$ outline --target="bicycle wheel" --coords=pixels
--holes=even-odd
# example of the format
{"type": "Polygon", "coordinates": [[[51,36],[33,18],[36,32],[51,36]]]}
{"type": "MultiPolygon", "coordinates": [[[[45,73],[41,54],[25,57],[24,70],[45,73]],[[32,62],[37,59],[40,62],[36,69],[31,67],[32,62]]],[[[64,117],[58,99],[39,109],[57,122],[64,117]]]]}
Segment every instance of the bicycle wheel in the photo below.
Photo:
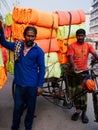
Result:
{"type": "Polygon", "coordinates": [[[42,96],[50,102],[60,107],[65,108],[68,106],[64,104],[66,104],[66,99],[65,97],[66,93],[65,95],[66,90],[66,86],[65,79],[63,78],[55,79],[54,77],[51,81],[51,79],[47,82],[45,82],[43,89],[43,91],[42,96]]]}
{"type": "Polygon", "coordinates": [[[98,122],[98,76],[94,76],[94,80],[96,84],[95,87],[95,89],[92,94],[93,98],[93,105],[95,118],[95,121],[98,122]]]}
{"type": "Polygon", "coordinates": [[[98,68],[97,70],[98,66],[98,64],[96,61],[93,65],[92,63],[92,68],[94,68],[94,70],[91,70],[91,76],[92,78],[95,82],[96,83],[95,88],[92,94],[93,104],[94,111],[95,121],[98,122],[98,68]]]}
{"type": "Polygon", "coordinates": [[[93,99],[93,105],[95,118],[95,121],[98,122],[98,92],[94,92],[92,93],[93,99]]]}
{"type": "Polygon", "coordinates": [[[98,77],[98,62],[96,61],[92,63],[91,67],[93,68],[92,73],[93,71],[94,75],[98,77]]]}
{"type": "Polygon", "coordinates": [[[63,106],[65,106],[69,109],[71,109],[73,106],[73,102],[70,98],[69,93],[69,89],[68,78],[66,74],[64,84],[65,87],[64,92],[64,97],[63,106]]]}

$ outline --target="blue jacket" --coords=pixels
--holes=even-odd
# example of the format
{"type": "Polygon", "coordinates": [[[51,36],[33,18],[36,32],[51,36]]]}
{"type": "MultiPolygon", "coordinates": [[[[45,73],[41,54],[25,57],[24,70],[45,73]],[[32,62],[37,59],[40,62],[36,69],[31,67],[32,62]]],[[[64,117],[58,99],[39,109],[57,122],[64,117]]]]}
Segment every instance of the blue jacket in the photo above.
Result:
{"type": "MultiPolygon", "coordinates": [[[[14,80],[17,85],[23,86],[26,87],[24,86],[33,87],[43,87],[44,80],[45,70],[44,51],[43,53],[42,49],[38,46],[37,45],[37,44],[29,50],[29,51],[26,55],[25,57],[23,53],[24,47],[24,43],[22,43],[20,54],[20,60],[17,62],[15,62],[14,67],[14,80]]],[[[4,32],[0,30],[1,35],[0,36],[0,41],[2,45],[3,46],[8,49],[14,51],[15,46],[15,42],[10,42],[6,41],[4,36],[4,32]]]]}

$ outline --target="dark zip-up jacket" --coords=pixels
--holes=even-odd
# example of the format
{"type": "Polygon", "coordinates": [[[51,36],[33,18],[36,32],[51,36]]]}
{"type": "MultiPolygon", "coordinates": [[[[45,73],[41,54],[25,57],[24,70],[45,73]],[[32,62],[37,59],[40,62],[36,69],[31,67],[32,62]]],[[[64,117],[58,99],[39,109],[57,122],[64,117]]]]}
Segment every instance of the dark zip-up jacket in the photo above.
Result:
{"type": "MultiPolygon", "coordinates": [[[[43,87],[44,79],[45,72],[45,68],[44,53],[42,49],[36,44],[31,48],[25,56],[24,56],[23,52],[24,48],[24,44],[22,41],[22,44],[20,52],[20,60],[17,62],[15,62],[14,67],[14,82],[18,85],[25,87],[25,86],[32,87],[43,87]]],[[[10,50],[14,51],[15,46],[15,42],[9,42],[5,40],[4,34],[3,30],[0,30],[1,35],[0,36],[0,41],[1,45],[10,50]]]]}

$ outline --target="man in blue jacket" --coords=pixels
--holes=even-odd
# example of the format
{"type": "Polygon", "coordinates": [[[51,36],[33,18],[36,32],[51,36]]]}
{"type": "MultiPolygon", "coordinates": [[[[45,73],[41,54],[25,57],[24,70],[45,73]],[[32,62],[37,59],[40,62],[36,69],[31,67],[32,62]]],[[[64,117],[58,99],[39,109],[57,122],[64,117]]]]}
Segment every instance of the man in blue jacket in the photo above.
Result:
{"type": "Polygon", "coordinates": [[[9,42],[5,40],[4,33],[2,27],[2,22],[0,22],[0,39],[1,45],[10,50],[14,51],[15,62],[14,67],[14,81],[16,85],[15,90],[14,99],[14,103],[13,118],[11,130],[19,130],[20,123],[21,117],[23,113],[24,105],[25,103],[27,106],[27,111],[24,122],[25,128],[25,130],[31,130],[32,128],[36,103],[36,99],[37,95],[41,95],[42,93],[42,89],[44,81],[45,70],[44,53],[40,47],[34,42],[35,38],[36,38],[37,32],[36,28],[32,26],[27,26],[24,31],[23,35],[25,40],[24,42],[17,41],[16,43],[14,42],[9,42]]]}

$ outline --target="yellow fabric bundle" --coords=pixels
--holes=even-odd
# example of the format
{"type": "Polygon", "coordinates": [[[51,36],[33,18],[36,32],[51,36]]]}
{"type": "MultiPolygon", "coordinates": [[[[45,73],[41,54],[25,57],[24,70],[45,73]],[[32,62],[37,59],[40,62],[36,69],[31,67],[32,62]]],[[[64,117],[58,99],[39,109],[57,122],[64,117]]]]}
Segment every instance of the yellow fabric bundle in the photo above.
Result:
{"type": "Polygon", "coordinates": [[[45,61],[46,71],[45,78],[49,78],[53,77],[60,78],[61,74],[61,70],[60,63],[58,61],[58,56],[56,52],[52,52],[48,53],[45,53],[45,61]]]}
{"type": "Polygon", "coordinates": [[[13,14],[9,13],[7,14],[6,14],[5,18],[6,26],[11,26],[13,20],[12,19],[12,15],[13,14]]]}
{"type": "Polygon", "coordinates": [[[0,48],[0,66],[4,67],[3,59],[1,47],[0,48]]]}
{"type": "MultiPolygon", "coordinates": [[[[57,39],[64,40],[62,39],[67,39],[68,38],[69,26],[67,25],[63,25],[65,26],[59,26],[57,30],[57,39]]],[[[72,25],[71,24],[70,37],[69,35],[70,38],[75,37],[76,37],[76,31],[80,28],[86,29],[85,28],[85,23],[80,23],[82,24],[72,25]]]]}

